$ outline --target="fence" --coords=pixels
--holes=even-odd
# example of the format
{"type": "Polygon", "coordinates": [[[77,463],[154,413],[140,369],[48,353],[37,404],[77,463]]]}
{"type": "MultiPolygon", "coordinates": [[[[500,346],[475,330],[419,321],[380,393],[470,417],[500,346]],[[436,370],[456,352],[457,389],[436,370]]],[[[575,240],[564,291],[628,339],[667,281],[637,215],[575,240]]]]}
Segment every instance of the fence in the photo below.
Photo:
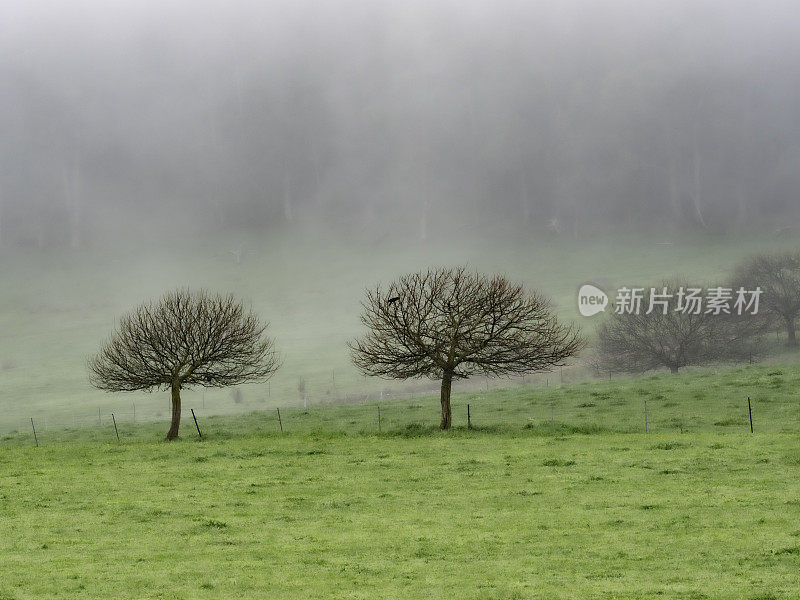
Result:
{"type": "MultiPolygon", "coordinates": [[[[327,375],[310,378],[288,376],[283,378],[283,385],[277,386],[272,382],[257,386],[219,390],[187,390],[183,392],[184,405],[192,407],[206,415],[238,415],[281,407],[307,407],[378,402],[401,398],[410,399],[438,394],[438,383],[427,380],[404,382],[389,382],[372,379],[355,379],[330,370],[327,375]],[[298,389],[297,381],[302,381],[302,391],[298,389]]],[[[111,424],[111,413],[115,415],[117,422],[128,424],[168,419],[171,411],[168,393],[128,395],[124,394],[102,395],[106,400],[97,401],[92,398],[95,406],[85,407],[78,404],[86,401],[44,401],[38,406],[20,408],[14,403],[0,411],[0,438],[5,435],[31,429],[30,418],[34,418],[37,430],[48,431],[67,429],[80,429],[111,424]]],[[[455,383],[454,391],[468,392],[477,390],[488,391],[503,387],[554,387],[562,384],[588,380],[589,372],[583,365],[569,365],[553,372],[514,378],[493,379],[481,377],[455,383]]]]}
{"type": "MultiPolygon", "coordinates": [[[[517,387],[483,391],[463,391],[453,396],[453,427],[457,429],[512,431],[542,433],[679,433],[702,432],[733,433],[800,433],[800,401],[767,394],[759,398],[736,394],[724,398],[704,396],[695,391],[667,393],[655,386],[651,389],[625,387],[615,388],[607,383],[603,389],[587,385],[552,388],[517,387]]],[[[205,438],[226,437],[254,432],[282,434],[321,432],[352,434],[372,433],[412,435],[437,429],[440,417],[439,397],[431,394],[397,393],[389,397],[386,393],[360,402],[321,405],[264,407],[258,411],[244,406],[238,413],[216,414],[213,406],[184,403],[181,437],[197,436],[192,416],[193,408],[205,438]]],[[[130,410],[76,415],[72,427],[54,427],[44,414],[20,420],[17,428],[0,436],[0,445],[43,444],[73,440],[124,441],[139,437],[162,438],[168,427],[169,413],[157,419],[147,418],[131,404],[130,410]]]]}

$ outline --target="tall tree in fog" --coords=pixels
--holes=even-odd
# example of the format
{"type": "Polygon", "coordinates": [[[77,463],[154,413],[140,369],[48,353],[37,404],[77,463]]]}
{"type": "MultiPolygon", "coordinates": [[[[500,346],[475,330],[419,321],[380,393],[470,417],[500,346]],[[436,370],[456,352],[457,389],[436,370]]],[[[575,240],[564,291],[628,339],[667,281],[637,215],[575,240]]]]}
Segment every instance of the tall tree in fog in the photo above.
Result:
{"type": "Polygon", "coordinates": [[[537,292],[531,292],[501,276],[488,277],[460,268],[438,269],[405,275],[385,288],[379,285],[366,293],[361,319],[368,332],[350,344],[353,363],[366,375],[398,379],[425,377],[441,381],[441,429],[449,429],[452,423],[451,404],[451,382],[478,374],[490,376],[515,375],[545,371],[573,356],[583,347],[584,341],[573,327],[558,322],[549,303],[537,292]]]}

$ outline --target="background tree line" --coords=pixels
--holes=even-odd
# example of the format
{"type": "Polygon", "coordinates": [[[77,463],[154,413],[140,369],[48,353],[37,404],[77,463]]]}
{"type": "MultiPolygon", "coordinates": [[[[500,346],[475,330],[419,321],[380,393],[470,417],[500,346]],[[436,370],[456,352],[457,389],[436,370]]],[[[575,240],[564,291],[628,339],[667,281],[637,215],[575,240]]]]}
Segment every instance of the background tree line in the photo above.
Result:
{"type": "Polygon", "coordinates": [[[645,288],[640,311],[616,310],[600,323],[597,329],[598,343],[592,361],[598,371],[638,373],[665,368],[676,374],[683,367],[708,364],[716,361],[753,362],[769,350],[764,338],[773,333],[785,336],[785,343],[791,351],[797,348],[796,328],[800,314],[800,252],[785,252],[755,255],[739,263],[727,284],[734,295],[736,290],[757,291],[759,299],[744,310],[733,308],[733,302],[722,310],[707,307],[686,311],[672,303],[665,309],[650,310],[652,297],[662,291],[674,294],[677,290],[702,289],[703,285],[691,284],[682,280],[665,281],[654,288],[645,288]]]}
{"type": "Polygon", "coordinates": [[[436,229],[514,224],[527,231],[575,236],[603,227],[717,231],[732,228],[778,232],[793,225],[798,212],[800,144],[798,42],[793,28],[799,8],[786,0],[767,4],[698,2],[610,3],[343,3],[277,2],[258,8],[236,3],[213,17],[167,5],[146,13],[97,11],[90,1],[67,13],[57,9],[25,19],[7,7],[0,30],[0,245],[79,247],[120,231],[173,226],[179,217],[186,230],[249,226],[268,228],[315,221],[353,231],[395,231],[424,240],[436,229]]]}

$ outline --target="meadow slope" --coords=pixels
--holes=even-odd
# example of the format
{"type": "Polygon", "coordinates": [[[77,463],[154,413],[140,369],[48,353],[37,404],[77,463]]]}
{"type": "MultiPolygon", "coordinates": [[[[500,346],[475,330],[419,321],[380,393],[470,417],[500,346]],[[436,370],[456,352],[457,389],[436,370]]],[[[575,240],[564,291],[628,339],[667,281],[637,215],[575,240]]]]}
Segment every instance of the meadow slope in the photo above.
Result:
{"type": "Polygon", "coordinates": [[[447,434],[371,435],[273,434],[204,442],[69,445],[4,450],[0,456],[0,599],[9,600],[52,598],[470,598],[699,598],[754,599],[800,597],[800,455],[796,436],[781,434],[742,435],[694,434],[519,435],[476,432],[447,434]]]}
{"type": "MultiPolygon", "coordinates": [[[[84,362],[110,333],[119,315],[140,303],[182,285],[235,294],[247,300],[266,321],[286,362],[269,384],[242,386],[236,402],[231,390],[185,390],[186,401],[218,414],[304,404],[297,385],[301,376],[306,382],[305,396],[310,403],[345,401],[378,394],[432,390],[430,382],[389,382],[362,378],[351,365],[345,342],[361,332],[359,303],[365,288],[429,266],[467,264],[486,272],[501,272],[551,297],[561,318],[576,321],[591,338],[599,318],[581,319],[576,310],[577,287],[590,280],[609,290],[624,285],[650,285],[676,274],[716,285],[725,280],[738,260],[755,252],[796,246],[792,239],[702,235],[597,236],[579,239],[505,232],[465,231],[445,239],[427,240],[349,238],[345,240],[325,231],[300,230],[269,233],[235,233],[169,242],[154,239],[114,246],[59,253],[30,251],[16,255],[6,250],[0,257],[0,432],[16,429],[31,417],[57,426],[94,423],[98,414],[132,417],[134,402],[138,418],[157,419],[168,413],[168,399],[162,394],[106,394],[90,388],[84,362]],[[243,246],[242,263],[237,264],[229,250],[243,246]]],[[[565,368],[565,381],[587,379],[585,369],[578,366],[565,368]]],[[[547,375],[527,379],[546,384],[547,375]]]]}
{"type": "Polygon", "coordinates": [[[800,369],[788,365],[741,368],[544,388],[531,386],[456,395],[457,429],[447,433],[437,432],[435,397],[382,402],[382,430],[377,433],[377,403],[317,407],[284,414],[283,434],[272,411],[235,416],[201,417],[205,437],[200,441],[186,420],[180,442],[162,442],[167,423],[123,424],[118,444],[110,426],[43,432],[38,449],[22,431],[0,440],[0,599],[11,600],[50,598],[458,598],[473,599],[542,598],[701,598],[755,600],[800,598],[800,404],[796,392],[800,369]],[[740,397],[757,391],[757,433],[750,434],[740,397]],[[475,408],[475,429],[467,430],[462,417],[467,399],[475,408]],[[643,433],[643,397],[652,408],[649,433],[643,433]]]}

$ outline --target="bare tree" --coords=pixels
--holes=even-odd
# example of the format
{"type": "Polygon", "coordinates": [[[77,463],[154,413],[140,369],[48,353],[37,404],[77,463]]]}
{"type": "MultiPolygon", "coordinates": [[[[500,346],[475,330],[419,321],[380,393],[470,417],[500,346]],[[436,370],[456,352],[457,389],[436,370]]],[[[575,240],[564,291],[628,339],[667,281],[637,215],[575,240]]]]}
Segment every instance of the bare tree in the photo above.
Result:
{"type": "Polygon", "coordinates": [[[583,347],[584,341],[572,326],[560,324],[552,312],[549,302],[536,292],[526,292],[522,285],[512,283],[502,276],[488,277],[459,268],[437,269],[405,275],[384,289],[379,285],[366,293],[361,320],[368,330],[365,335],[349,344],[354,364],[366,375],[400,379],[423,377],[441,380],[441,429],[449,429],[452,421],[450,400],[452,380],[479,374],[491,376],[532,373],[547,370],[574,355],[583,347]]]}
{"type": "Polygon", "coordinates": [[[724,359],[741,359],[757,355],[760,350],[757,336],[761,330],[758,320],[746,315],[706,312],[707,308],[701,305],[697,308],[685,297],[663,306],[661,296],[652,303],[653,293],[662,294],[678,291],[702,290],[702,286],[697,286],[675,281],[666,281],[657,288],[644,289],[639,311],[615,313],[598,326],[597,367],[604,371],[638,373],[659,368],[668,368],[673,373],[686,366],[703,364],[724,359]]]}
{"type": "Polygon", "coordinates": [[[122,318],[112,336],[88,362],[91,384],[106,391],[129,391],[163,389],[171,389],[172,419],[167,441],[178,437],[181,411],[181,389],[193,386],[222,387],[267,379],[278,369],[280,361],[273,347],[273,341],[265,335],[267,325],[232,295],[211,295],[202,291],[179,290],[167,294],[157,301],[143,304],[122,318]]]}
{"type": "Polygon", "coordinates": [[[780,254],[763,254],[755,256],[745,261],[736,269],[734,277],[735,284],[754,289],[759,286],[762,290],[761,309],[772,324],[783,328],[787,334],[787,342],[790,347],[797,347],[796,324],[800,315],[800,252],[787,252],[780,254]]]}

